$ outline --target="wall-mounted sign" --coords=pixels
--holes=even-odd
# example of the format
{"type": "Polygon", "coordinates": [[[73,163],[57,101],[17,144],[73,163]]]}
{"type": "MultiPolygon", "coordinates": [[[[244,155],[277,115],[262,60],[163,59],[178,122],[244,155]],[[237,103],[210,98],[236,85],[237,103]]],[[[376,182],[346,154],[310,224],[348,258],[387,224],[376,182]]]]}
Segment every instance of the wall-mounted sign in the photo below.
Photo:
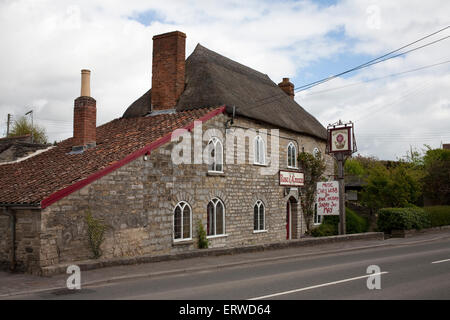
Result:
{"type": "Polygon", "coordinates": [[[339,215],[339,185],[338,181],[332,181],[328,182],[321,182],[317,183],[317,215],[339,215]]]}
{"type": "Polygon", "coordinates": [[[304,174],[303,172],[293,171],[280,171],[279,174],[279,180],[280,186],[293,187],[299,187],[304,186],[304,174]]]}
{"type": "Polygon", "coordinates": [[[329,153],[348,152],[352,152],[352,140],[351,142],[352,127],[343,127],[337,128],[329,129],[329,153]]]}

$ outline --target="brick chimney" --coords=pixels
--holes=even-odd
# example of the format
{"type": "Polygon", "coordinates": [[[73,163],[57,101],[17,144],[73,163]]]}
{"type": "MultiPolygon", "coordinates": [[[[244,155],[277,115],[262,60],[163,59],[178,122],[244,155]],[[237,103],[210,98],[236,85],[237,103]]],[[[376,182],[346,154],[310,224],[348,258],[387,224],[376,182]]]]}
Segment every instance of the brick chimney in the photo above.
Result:
{"type": "Polygon", "coordinates": [[[152,73],[152,89],[151,93],[152,107],[152,111],[157,110],[163,110],[174,109],[179,98],[184,90],[185,82],[185,47],[186,35],[178,30],[173,32],[157,35],[153,37],[153,50],[152,73]]]}
{"type": "Polygon", "coordinates": [[[277,85],[283,90],[283,91],[293,99],[294,99],[295,94],[294,91],[294,84],[289,81],[289,78],[283,78],[283,81],[277,85]]]}
{"type": "Polygon", "coordinates": [[[83,150],[88,148],[95,147],[96,143],[96,100],[90,96],[90,71],[83,69],[81,72],[81,93],[80,97],[76,98],[74,102],[73,146],[71,150],[83,150]]]}

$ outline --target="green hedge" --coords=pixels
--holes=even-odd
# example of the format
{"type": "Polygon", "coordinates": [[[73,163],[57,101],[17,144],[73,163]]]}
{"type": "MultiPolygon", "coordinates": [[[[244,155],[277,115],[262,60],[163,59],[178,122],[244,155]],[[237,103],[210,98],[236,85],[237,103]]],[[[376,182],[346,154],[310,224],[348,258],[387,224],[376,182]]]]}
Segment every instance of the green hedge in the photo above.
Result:
{"type": "MultiPolygon", "coordinates": [[[[363,233],[368,231],[368,223],[366,219],[360,216],[354,211],[346,207],[346,233],[349,234],[359,233],[363,233]]],[[[323,222],[320,226],[315,228],[311,230],[311,235],[315,237],[338,235],[338,230],[339,216],[325,216],[323,222]]]]}
{"type": "Polygon", "coordinates": [[[384,232],[389,233],[393,230],[400,230],[421,229],[431,227],[431,223],[429,215],[421,208],[417,207],[409,207],[407,208],[384,208],[379,210],[377,222],[378,230],[384,232]]]}
{"type": "Polygon", "coordinates": [[[321,225],[317,227],[312,229],[310,233],[313,237],[317,237],[332,236],[337,234],[337,228],[334,227],[336,226],[329,224],[321,224],[321,225]]]}
{"type": "Polygon", "coordinates": [[[450,225],[450,206],[431,206],[429,207],[424,207],[425,212],[429,215],[430,220],[432,228],[433,227],[437,227],[441,226],[450,225]]]}

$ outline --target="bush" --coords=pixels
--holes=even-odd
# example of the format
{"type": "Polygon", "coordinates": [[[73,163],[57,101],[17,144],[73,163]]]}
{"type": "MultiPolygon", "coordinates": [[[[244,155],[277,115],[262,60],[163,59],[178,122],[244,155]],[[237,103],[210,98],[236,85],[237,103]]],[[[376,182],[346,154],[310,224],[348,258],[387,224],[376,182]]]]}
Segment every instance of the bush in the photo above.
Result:
{"type": "Polygon", "coordinates": [[[311,236],[316,237],[332,236],[337,234],[336,233],[335,226],[334,226],[330,224],[321,224],[321,225],[317,227],[312,229],[310,232],[311,236]]]}
{"type": "MultiPolygon", "coordinates": [[[[363,233],[368,231],[368,223],[366,219],[360,216],[354,211],[346,207],[346,233],[349,234],[359,233],[363,233]]],[[[316,228],[311,231],[311,235],[315,237],[337,235],[338,233],[339,216],[326,216],[320,226],[316,228]]]]}
{"type": "Polygon", "coordinates": [[[197,223],[198,225],[198,246],[200,249],[207,248],[208,248],[209,244],[207,237],[206,232],[200,219],[197,223]]]}
{"type": "Polygon", "coordinates": [[[87,225],[88,241],[90,249],[93,254],[93,258],[96,259],[100,258],[102,254],[102,250],[100,248],[105,238],[105,234],[107,227],[102,220],[96,219],[93,217],[90,211],[87,211],[85,218],[87,225]]]}
{"type": "Polygon", "coordinates": [[[400,230],[421,229],[426,228],[431,226],[429,215],[421,208],[407,207],[409,208],[388,208],[380,209],[378,214],[378,218],[377,222],[378,230],[389,234],[392,230],[400,230]]]}
{"type": "Polygon", "coordinates": [[[431,225],[433,227],[437,227],[441,226],[450,225],[450,206],[432,206],[428,207],[423,208],[428,215],[430,219],[431,225]]]}

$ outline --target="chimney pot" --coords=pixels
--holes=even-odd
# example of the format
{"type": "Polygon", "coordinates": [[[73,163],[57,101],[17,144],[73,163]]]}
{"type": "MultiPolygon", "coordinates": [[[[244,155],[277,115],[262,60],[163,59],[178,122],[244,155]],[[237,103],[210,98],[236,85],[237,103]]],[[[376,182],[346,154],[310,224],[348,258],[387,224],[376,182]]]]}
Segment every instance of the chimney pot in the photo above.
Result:
{"type": "Polygon", "coordinates": [[[80,96],[85,96],[90,97],[90,70],[84,69],[82,70],[81,71],[81,92],[80,96]]]}
{"type": "Polygon", "coordinates": [[[96,142],[96,100],[90,96],[90,71],[85,69],[81,70],[81,93],[80,97],[76,98],[74,102],[74,112],[73,135],[73,143],[72,150],[81,150],[95,146],[96,142]]]}

